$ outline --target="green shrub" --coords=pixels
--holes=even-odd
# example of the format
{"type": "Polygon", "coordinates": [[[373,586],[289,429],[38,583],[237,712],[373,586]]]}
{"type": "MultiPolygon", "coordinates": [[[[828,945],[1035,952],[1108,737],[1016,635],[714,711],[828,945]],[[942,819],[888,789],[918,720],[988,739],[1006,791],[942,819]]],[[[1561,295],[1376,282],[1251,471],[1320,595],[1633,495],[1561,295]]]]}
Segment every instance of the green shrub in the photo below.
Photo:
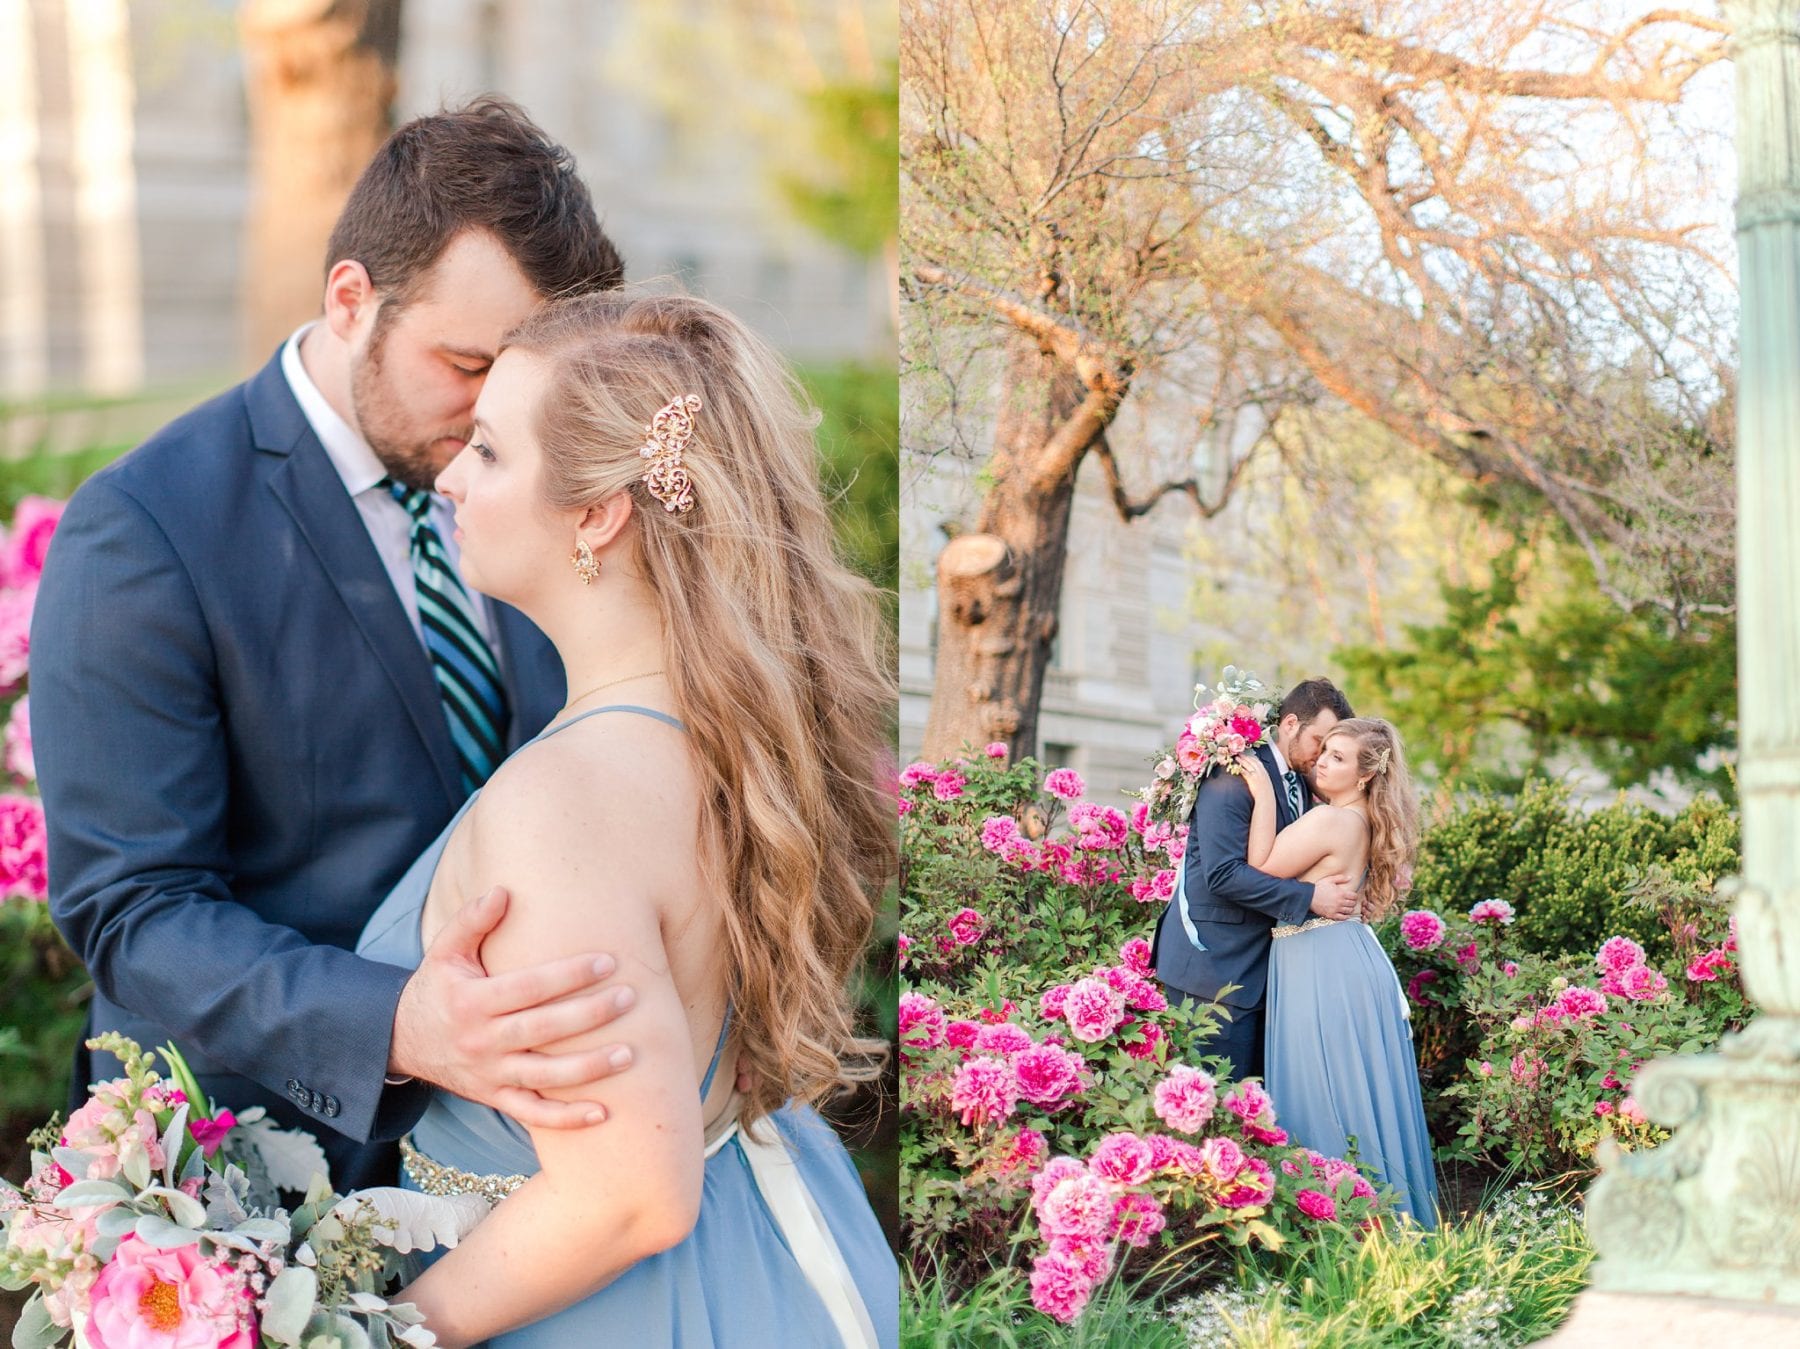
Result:
{"type": "Polygon", "coordinates": [[[1426,830],[1415,871],[1414,902],[1442,913],[1465,912],[1482,898],[1503,898],[1512,904],[1518,916],[1513,936],[1523,950],[1549,955],[1594,949],[1609,936],[1629,935],[1660,958],[1674,955],[1668,929],[1634,898],[1639,884],[1653,868],[1679,883],[1707,890],[1739,865],[1739,830],[1735,813],[1716,796],[1703,793],[1673,818],[1621,800],[1588,814],[1571,805],[1566,786],[1540,780],[1529,784],[1517,799],[1475,794],[1459,798],[1453,810],[1426,830]]]}

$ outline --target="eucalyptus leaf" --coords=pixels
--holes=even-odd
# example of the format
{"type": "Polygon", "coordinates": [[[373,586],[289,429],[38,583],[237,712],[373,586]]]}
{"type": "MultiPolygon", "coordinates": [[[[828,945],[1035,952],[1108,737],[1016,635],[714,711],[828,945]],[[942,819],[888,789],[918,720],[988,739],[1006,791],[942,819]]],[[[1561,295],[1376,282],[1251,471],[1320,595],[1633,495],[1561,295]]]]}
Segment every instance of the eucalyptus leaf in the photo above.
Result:
{"type": "Polygon", "coordinates": [[[159,1215],[153,1213],[140,1216],[134,1230],[137,1237],[150,1245],[166,1249],[178,1248],[199,1242],[201,1236],[200,1232],[178,1225],[159,1215]]]}
{"type": "Polygon", "coordinates": [[[121,1171],[131,1183],[141,1189],[151,1184],[152,1172],[147,1152],[140,1148],[133,1147],[125,1152],[121,1158],[121,1171]]]}
{"type": "Polygon", "coordinates": [[[434,1334],[421,1323],[414,1323],[394,1332],[395,1338],[415,1349],[436,1349],[437,1342],[434,1334]]]}
{"type": "Polygon", "coordinates": [[[116,1182],[109,1180],[82,1180],[67,1186],[56,1195],[53,1203],[55,1207],[67,1209],[90,1207],[108,1203],[129,1202],[134,1196],[132,1191],[116,1182]]]}
{"type": "Polygon", "coordinates": [[[290,1264],[270,1283],[265,1299],[260,1326],[263,1335],[282,1345],[296,1345],[306,1328],[313,1311],[318,1283],[316,1274],[310,1269],[290,1264]]]}
{"type": "Polygon", "coordinates": [[[265,1217],[253,1217],[239,1223],[232,1229],[234,1233],[259,1242],[285,1243],[288,1238],[288,1229],[286,1223],[277,1218],[265,1217]]]}
{"type": "Polygon", "coordinates": [[[372,1211],[378,1219],[373,1231],[377,1239],[403,1253],[440,1247],[453,1247],[486,1216],[490,1207],[487,1201],[476,1195],[434,1196],[397,1188],[387,1187],[358,1191],[338,1204],[332,1214],[348,1217],[360,1208],[372,1211]]]}
{"type": "Polygon", "coordinates": [[[163,1173],[164,1185],[172,1187],[176,1184],[176,1171],[182,1147],[186,1140],[186,1129],[190,1106],[184,1102],[175,1108],[168,1127],[164,1132],[161,1142],[165,1157],[163,1173]]]}
{"type": "Polygon", "coordinates": [[[363,1312],[376,1312],[385,1311],[388,1305],[385,1299],[372,1293],[364,1292],[352,1292],[346,1299],[351,1305],[363,1312]]]}
{"type": "Polygon", "coordinates": [[[59,1343],[66,1332],[52,1321],[41,1292],[35,1294],[25,1305],[14,1328],[11,1342],[14,1349],[50,1349],[59,1343]]]}
{"type": "Polygon", "coordinates": [[[350,1317],[330,1312],[319,1312],[307,1323],[304,1342],[305,1349],[372,1349],[367,1335],[362,1326],[350,1317]]]}
{"type": "Polygon", "coordinates": [[[99,1236],[90,1248],[91,1253],[101,1265],[106,1264],[111,1258],[121,1241],[121,1236],[99,1236]]]}
{"type": "Polygon", "coordinates": [[[134,1229],[138,1214],[130,1207],[120,1206],[108,1209],[100,1214],[96,1221],[96,1229],[101,1236],[121,1237],[134,1229]]]}
{"type": "Polygon", "coordinates": [[[195,1198],[179,1190],[163,1186],[152,1186],[141,1193],[139,1199],[161,1199],[168,1205],[171,1217],[178,1225],[199,1230],[206,1225],[207,1216],[205,1207],[195,1198]]]}
{"type": "Polygon", "coordinates": [[[74,1178],[78,1179],[86,1177],[91,1166],[100,1160],[99,1154],[88,1151],[62,1147],[52,1148],[52,1159],[74,1178]]]}

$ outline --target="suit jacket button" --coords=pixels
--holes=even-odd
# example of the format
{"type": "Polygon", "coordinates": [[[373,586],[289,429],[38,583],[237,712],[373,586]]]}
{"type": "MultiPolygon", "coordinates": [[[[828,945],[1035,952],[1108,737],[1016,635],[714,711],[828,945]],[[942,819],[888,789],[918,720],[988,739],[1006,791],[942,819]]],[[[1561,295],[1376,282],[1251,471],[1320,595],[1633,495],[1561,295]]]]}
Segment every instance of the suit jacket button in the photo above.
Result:
{"type": "Polygon", "coordinates": [[[337,1117],[340,1112],[340,1104],[335,1097],[328,1095],[324,1097],[323,1112],[327,1117],[337,1117]]]}
{"type": "Polygon", "coordinates": [[[289,1078],[285,1085],[289,1098],[303,1105],[308,1102],[309,1092],[299,1080],[289,1078]]]}

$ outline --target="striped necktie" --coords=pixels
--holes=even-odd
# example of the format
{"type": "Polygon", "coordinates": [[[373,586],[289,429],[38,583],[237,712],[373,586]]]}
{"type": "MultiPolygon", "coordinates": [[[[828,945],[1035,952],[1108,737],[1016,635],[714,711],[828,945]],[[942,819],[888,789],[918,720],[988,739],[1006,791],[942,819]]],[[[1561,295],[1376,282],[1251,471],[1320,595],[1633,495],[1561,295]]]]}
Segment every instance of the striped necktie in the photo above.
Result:
{"type": "Polygon", "coordinates": [[[1284,777],[1286,792],[1292,813],[1295,818],[1304,813],[1303,798],[1298,774],[1290,768],[1284,772],[1284,777]]]}
{"type": "Polygon", "coordinates": [[[441,538],[429,520],[430,494],[387,479],[382,484],[411,517],[410,552],[423,634],[461,770],[464,792],[471,793],[485,782],[503,757],[508,710],[495,656],[481,634],[468,593],[449,560],[441,538]]]}

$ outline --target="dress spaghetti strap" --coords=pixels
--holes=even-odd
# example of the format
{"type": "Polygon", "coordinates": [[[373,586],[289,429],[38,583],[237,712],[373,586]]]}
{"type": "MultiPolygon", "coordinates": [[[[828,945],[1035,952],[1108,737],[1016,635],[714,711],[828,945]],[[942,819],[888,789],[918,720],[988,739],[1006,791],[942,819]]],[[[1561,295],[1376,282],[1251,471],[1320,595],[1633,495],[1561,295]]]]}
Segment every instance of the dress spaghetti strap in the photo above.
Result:
{"type": "Polygon", "coordinates": [[[587,718],[609,712],[624,712],[645,716],[664,723],[685,733],[688,729],[681,720],[661,711],[637,705],[609,705],[577,714],[564,721],[552,724],[532,739],[534,743],[587,718]]]}

